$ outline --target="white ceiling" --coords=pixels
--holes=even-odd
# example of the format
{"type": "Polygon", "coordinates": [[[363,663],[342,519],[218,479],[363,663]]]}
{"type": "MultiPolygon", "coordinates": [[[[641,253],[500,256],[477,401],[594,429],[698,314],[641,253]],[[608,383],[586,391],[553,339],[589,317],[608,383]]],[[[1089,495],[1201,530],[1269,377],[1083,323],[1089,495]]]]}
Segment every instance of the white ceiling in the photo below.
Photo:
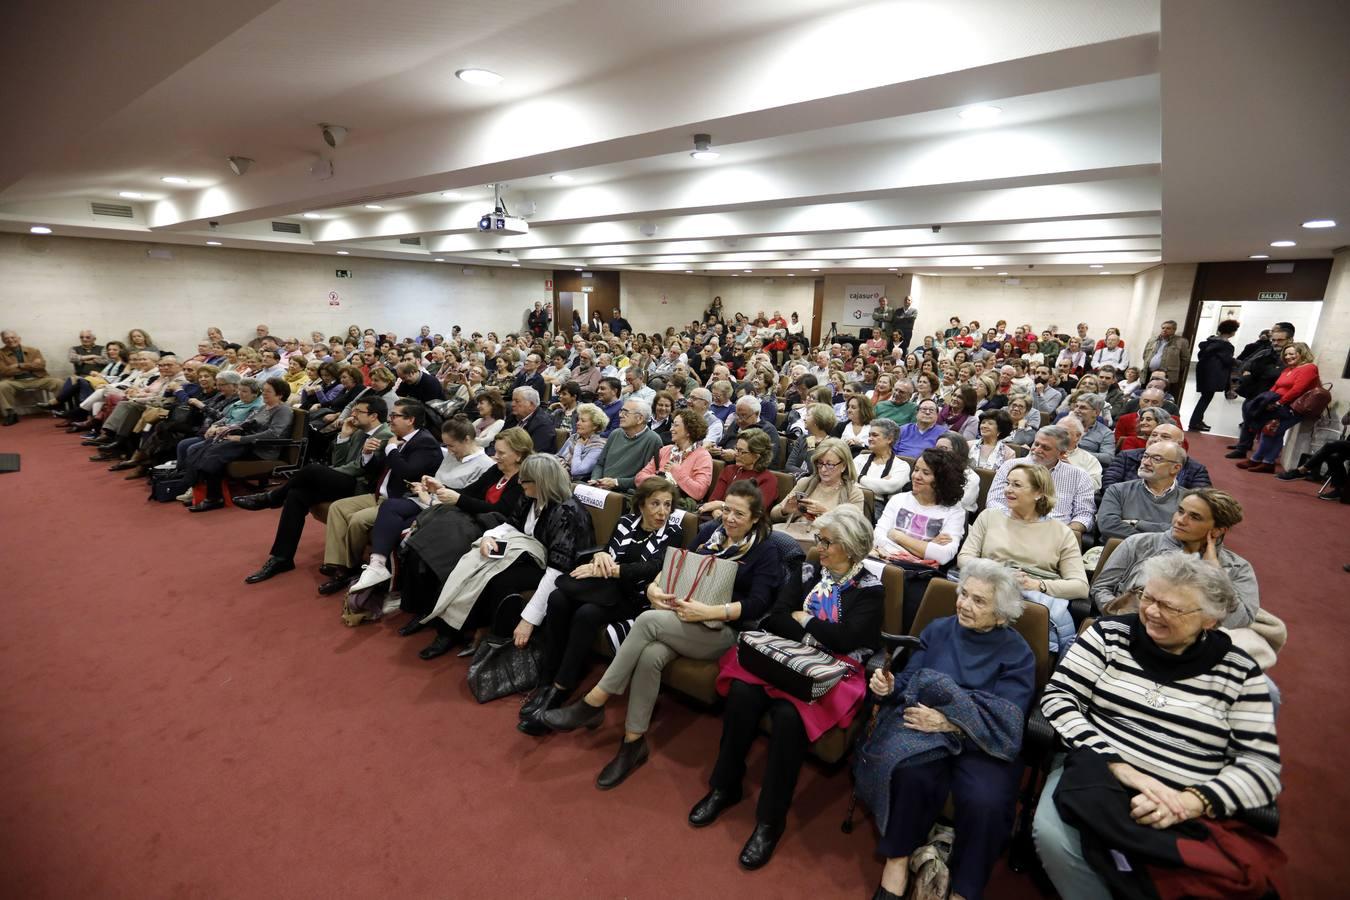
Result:
{"type": "Polygon", "coordinates": [[[1119,0],[1096,3],[1088,16],[1083,0],[910,0],[870,3],[823,0],[684,0],[679,5],[612,1],[274,0],[128,5],[75,0],[55,15],[48,5],[22,0],[0,9],[0,56],[25,77],[0,79],[0,102],[19,141],[0,149],[0,231],[46,225],[61,234],[311,252],[546,268],[573,266],[701,273],[874,271],[1087,273],[1092,263],[1130,274],[1167,260],[1324,255],[1345,241],[1345,227],[1314,233],[1296,227],[1306,217],[1349,219],[1343,170],[1350,136],[1334,76],[1346,66],[1335,24],[1348,18],[1335,2],[1279,5],[1119,0]],[[490,183],[501,183],[512,213],[529,213],[527,236],[480,235],[475,223],[491,206],[490,183]],[[506,77],[493,89],[464,84],[453,73],[466,66],[488,67],[506,77]],[[709,132],[722,157],[705,163],[688,156],[695,132],[709,132]],[[347,142],[330,151],[315,125],[323,120],[351,128],[347,142]],[[990,124],[970,124],[956,113],[981,102],[1003,110],[990,124]],[[1295,251],[1264,249],[1279,229],[1302,231],[1295,251]],[[131,204],[130,219],[93,215],[92,201],[131,204]],[[1253,92],[1269,65],[1282,71],[1279,88],[1253,92]],[[229,174],[229,154],[257,160],[245,177],[229,174]],[[316,181],[307,170],[319,158],[333,163],[333,177],[316,181]],[[300,224],[301,234],[274,233],[274,219],[300,224]],[[187,187],[164,184],[165,174],[190,178],[187,187]]]}

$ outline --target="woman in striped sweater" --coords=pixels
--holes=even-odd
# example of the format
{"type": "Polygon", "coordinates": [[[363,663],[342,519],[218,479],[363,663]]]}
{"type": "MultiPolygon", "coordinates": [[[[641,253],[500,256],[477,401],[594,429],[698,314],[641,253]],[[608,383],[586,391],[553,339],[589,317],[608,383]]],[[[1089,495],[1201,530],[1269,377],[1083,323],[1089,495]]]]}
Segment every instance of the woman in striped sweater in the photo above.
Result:
{"type": "MultiPolygon", "coordinates": [[[[1042,711],[1070,750],[1088,750],[1104,758],[1116,779],[1134,793],[1131,814],[1136,823],[1160,829],[1199,817],[1226,818],[1271,803],[1280,791],[1280,762],[1271,700],[1261,668],[1216,627],[1236,608],[1236,594],[1225,572],[1181,552],[1157,556],[1145,563],[1145,584],[1138,615],[1102,618],[1082,635],[1060,664],[1042,696],[1042,711]]],[[[1082,900],[1111,897],[1106,885],[1084,861],[1080,833],[1062,820],[1053,798],[1063,770],[1057,766],[1048,779],[1036,815],[1034,833],[1038,854],[1060,895],[1082,900]]]]}

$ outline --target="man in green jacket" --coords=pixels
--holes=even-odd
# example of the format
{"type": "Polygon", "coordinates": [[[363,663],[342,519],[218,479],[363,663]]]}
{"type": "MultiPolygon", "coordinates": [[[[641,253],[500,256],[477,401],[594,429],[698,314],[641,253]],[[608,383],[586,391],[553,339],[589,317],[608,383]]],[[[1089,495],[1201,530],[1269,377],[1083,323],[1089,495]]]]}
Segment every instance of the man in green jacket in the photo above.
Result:
{"type": "Polygon", "coordinates": [[[245,578],[246,583],[256,583],[295,568],[294,558],[310,508],[316,504],[327,503],[369,491],[361,460],[363,447],[369,442],[383,445],[393,434],[388,424],[388,406],[382,397],[366,395],[354,404],[351,416],[342,423],[341,431],[332,448],[331,465],[309,464],[281,486],[270,491],[234,498],[235,505],[243,509],[256,510],[281,507],[282,511],[269,557],[259,570],[245,578]]]}
{"type": "Polygon", "coordinates": [[[630,396],[624,402],[619,414],[620,427],[610,434],[592,474],[592,484],[612,490],[627,492],[633,490],[635,477],[648,462],[655,457],[663,444],[661,437],[648,427],[652,409],[646,400],[630,396]]]}

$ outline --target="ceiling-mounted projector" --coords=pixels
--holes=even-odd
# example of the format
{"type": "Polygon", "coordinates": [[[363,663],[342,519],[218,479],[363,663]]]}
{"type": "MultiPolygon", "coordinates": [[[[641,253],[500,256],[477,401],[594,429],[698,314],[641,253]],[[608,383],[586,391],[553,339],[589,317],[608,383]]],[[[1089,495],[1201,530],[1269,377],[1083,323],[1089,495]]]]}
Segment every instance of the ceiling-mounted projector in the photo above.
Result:
{"type": "Polygon", "coordinates": [[[491,212],[482,216],[478,223],[479,232],[520,235],[528,233],[529,227],[528,222],[521,218],[509,215],[500,207],[491,212]]]}

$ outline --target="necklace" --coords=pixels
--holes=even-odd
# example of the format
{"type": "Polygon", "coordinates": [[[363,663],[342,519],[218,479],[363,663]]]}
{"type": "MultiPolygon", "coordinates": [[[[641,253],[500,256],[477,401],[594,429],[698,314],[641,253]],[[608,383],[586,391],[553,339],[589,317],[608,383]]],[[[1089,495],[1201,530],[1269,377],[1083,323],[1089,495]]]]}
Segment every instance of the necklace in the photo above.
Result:
{"type": "Polygon", "coordinates": [[[504,489],[511,479],[512,476],[506,475],[501,478],[496,484],[495,488],[498,492],[504,489]]]}
{"type": "Polygon", "coordinates": [[[1161,691],[1161,683],[1155,681],[1153,685],[1144,695],[1144,702],[1153,708],[1158,709],[1164,708],[1167,704],[1166,698],[1161,691]]]}

